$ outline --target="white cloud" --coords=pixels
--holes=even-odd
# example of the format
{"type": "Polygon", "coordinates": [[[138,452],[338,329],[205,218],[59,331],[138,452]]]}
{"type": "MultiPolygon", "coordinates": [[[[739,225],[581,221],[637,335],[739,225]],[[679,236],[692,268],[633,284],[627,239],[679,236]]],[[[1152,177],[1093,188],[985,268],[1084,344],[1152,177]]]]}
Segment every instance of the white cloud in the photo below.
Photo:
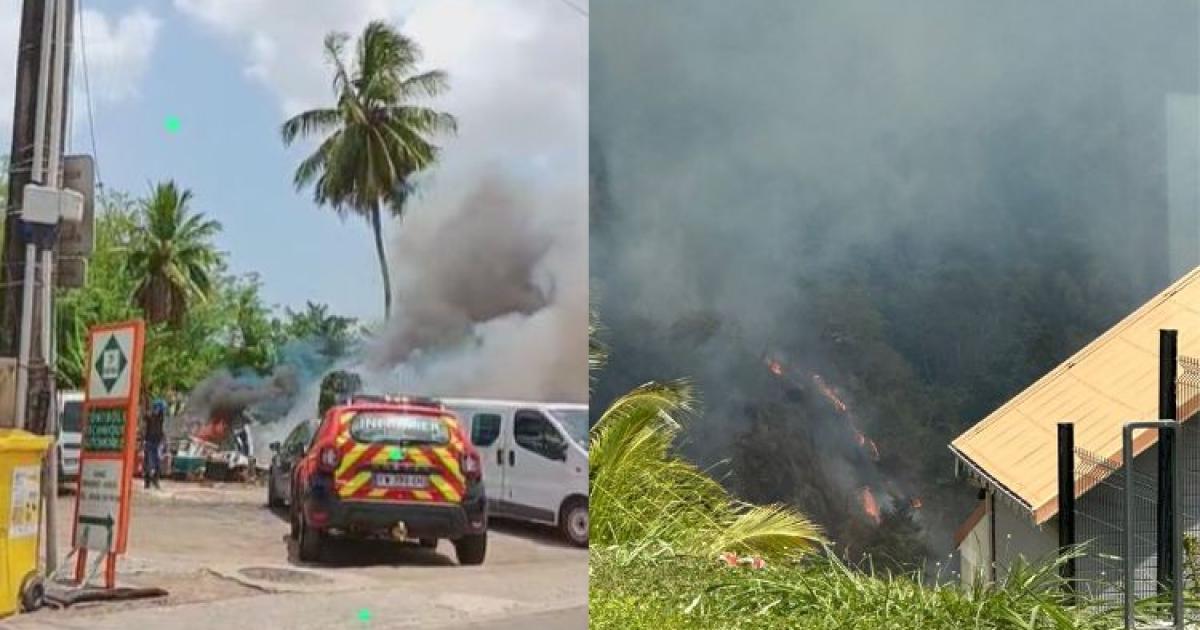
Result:
{"type": "Polygon", "coordinates": [[[460,130],[458,137],[446,143],[445,160],[435,176],[442,181],[489,162],[505,163],[527,171],[570,176],[572,185],[586,186],[588,20],[556,0],[309,0],[300,7],[298,0],[174,0],[177,10],[220,35],[244,56],[243,73],[275,95],[282,117],[331,101],[330,74],[323,57],[322,42],[328,31],[344,31],[356,36],[371,19],[388,19],[419,42],[426,54],[424,65],[448,70],[452,89],[436,105],[459,116],[460,130]]]}
{"type": "MultiPolygon", "coordinates": [[[[89,73],[95,100],[110,103],[120,102],[137,95],[139,86],[149,67],[161,22],[144,9],[137,8],[115,20],[100,11],[85,9],[81,17],[85,28],[89,73]]],[[[21,0],[0,0],[0,101],[0,153],[7,153],[10,142],[17,48],[21,17],[21,0]]],[[[72,74],[78,74],[81,70],[76,53],[72,74]]],[[[77,30],[75,37],[78,53],[80,40],[77,30]]]]}
{"type": "Polygon", "coordinates": [[[114,21],[97,10],[85,9],[82,14],[83,41],[76,33],[76,43],[82,42],[86,50],[89,75],[94,97],[105,102],[119,102],[137,95],[139,86],[149,66],[162,22],[144,9],[138,8],[114,21]]]}

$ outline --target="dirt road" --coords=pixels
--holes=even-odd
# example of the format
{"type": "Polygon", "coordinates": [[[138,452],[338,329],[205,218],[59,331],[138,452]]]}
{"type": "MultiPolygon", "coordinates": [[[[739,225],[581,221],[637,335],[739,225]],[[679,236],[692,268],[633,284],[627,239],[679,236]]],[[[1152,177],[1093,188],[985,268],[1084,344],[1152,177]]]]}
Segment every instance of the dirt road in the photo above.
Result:
{"type": "MultiPolygon", "coordinates": [[[[547,529],[499,523],[490,531],[488,559],[481,567],[457,567],[452,546],[444,542],[435,551],[388,543],[337,544],[329,562],[318,566],[300,565],[288,547],[286,517],[265,508],[262,488],[232,485],[210,487],[165,483],[162,491],[142,491],[139,486],[135,495],[129,554],[120,562],[118,580],[123,585],[158,586],[171,593],[164,599],[108,604],[81,604],[65,610],[45,610],[0,621],[0,629],[105,628],[375,628],[456,628],[520,626],[525,619],[543,628],[586,628],[587,552],[564,545],[547,529]]],[[[60,549],[68,548],[72,499],[60,499],[60,549]]]]}

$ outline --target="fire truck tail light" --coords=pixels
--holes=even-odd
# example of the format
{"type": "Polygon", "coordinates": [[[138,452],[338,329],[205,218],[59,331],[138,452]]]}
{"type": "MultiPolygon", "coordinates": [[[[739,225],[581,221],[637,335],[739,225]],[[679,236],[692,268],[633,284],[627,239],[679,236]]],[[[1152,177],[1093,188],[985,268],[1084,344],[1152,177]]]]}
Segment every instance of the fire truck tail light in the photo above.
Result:
{"type": "Polygon", "coordinates": [[[481,479],[481,462],[478,453],[472,451],[465,453],[462,457],[462,469],[465,475],[468,479],[477,480],[481,479]]]}

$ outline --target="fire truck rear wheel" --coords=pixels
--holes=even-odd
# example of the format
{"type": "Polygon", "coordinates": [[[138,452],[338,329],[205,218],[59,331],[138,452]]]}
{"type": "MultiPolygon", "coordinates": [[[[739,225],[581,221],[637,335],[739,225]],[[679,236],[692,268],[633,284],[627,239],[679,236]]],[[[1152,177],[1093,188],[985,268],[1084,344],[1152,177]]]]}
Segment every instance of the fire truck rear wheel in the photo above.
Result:
{"type": "Polygon", "coordinates": [[[299,516],[299,536],[298,543],[299,559],[303,562],[316,562],[320,560],[324,539],[323,533],[319,530],[310,526],[302,513],[299,516]]]}
{"type": "Polygon", "coordinates": [[[457,559],[460,565],[468,566],[482,564],[486,556],[487,540],[486,532],[476,534],[468,534],[454,541],[454,545],[457,559]]]}
{"type": "Polygon", "coordinates": [[[298,541],[299,538],[300,528],[298,512],[298,503],[294,497],[290,506],[289,513],[290,536],[292,540],[298,541]]]}

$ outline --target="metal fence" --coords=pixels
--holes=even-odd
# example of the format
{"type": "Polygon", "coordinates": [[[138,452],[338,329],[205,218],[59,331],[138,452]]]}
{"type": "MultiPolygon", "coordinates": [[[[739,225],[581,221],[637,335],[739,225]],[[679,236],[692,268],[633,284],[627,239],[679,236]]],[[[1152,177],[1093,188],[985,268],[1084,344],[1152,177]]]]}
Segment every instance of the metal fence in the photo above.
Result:
{"type": "Polygon", "coordinates": [[[1181,475],[1180,500],[1185,543],[1184,556],[1184,574],[1189,587],[1200,596],[1200,539],[1200,359],[1189,357],[1180,357],[1178,361],[1178,372],[1176,382],[1176,392],[1179,418],[1187,419],[1183,427],[1179,451],[1181,460],[1179,464],[1181,475]]]}
{"type": "MultiPolygon", "coordinates": [[[[1080,581],[1079,590],[1088,596],[1088,600],[1103,606],[1119,606],[1123,598],[1125,543],[1126,468],[1117,460],[1107,459],[1077,447],[1075,451],[1077,486],[1086,493],[1076,502],[1076,538],[1084,547],[1084,555],[1076,561],[1076,576],[1080,581]]],[[[1154,596],[1156,588],[1156,504],[1157,482],[1153,475],[1143,474],[1142,467],[1134,466],[1134,557],[1144,559],[1137,564],[1133,582],[1136,598],[1154,596]]]]}
{"type": "MultiPolygon", "coordinates": [[[[1133,583],[1135,600],[1151,597],[1157,593],[1157,551],[1158,545],[1157,510],[1158,479],[1157,448],[1148,449],[1136,458],[1131,467],[1122,466],[1120,455],[1107,458],[1077,447],[1075,451],[1075,467],[1078,498],[1075,505],[1075,540],[1083,545],[1083,556],[1076,561],[1076,572],[1080,592],[1097,605],[1116,607],[1121,606],[1124,589],[1124,559],[1127,551],[1124,521],[1126,501],[1133,501],[1133,548],[1131,552],[1136,564],[1133,583]],[[1134,490],[1132,497],[1125,496],[1126,474],[1133,474],[1134,490]]],[[[1194,543],[1186,543],[1183,557],[1186,588],[1200,590],[1200,573],[1192,571],[1193,567],[1200,568],[1200,557],[1188,558],[1188,548],[1200,552],[1200,359],[1179,357],[1176,383],[1177,418],[1186,419],[1179,436],[1181,484],[1180,491],[1180,508],[1185,539],[1192,539],[1194,543]]]]}

